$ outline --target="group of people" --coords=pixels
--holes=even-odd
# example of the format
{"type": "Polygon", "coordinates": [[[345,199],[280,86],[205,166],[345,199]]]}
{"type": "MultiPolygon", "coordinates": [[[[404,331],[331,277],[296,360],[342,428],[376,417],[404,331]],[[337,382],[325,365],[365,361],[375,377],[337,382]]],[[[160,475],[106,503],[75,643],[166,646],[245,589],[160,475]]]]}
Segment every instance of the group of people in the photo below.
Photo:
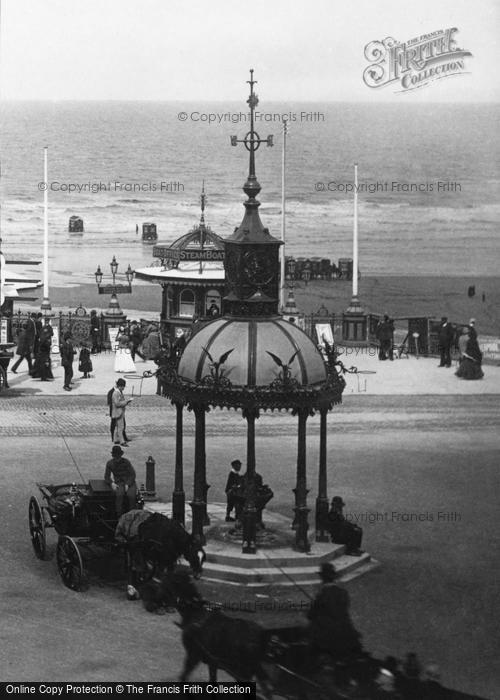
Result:
{"type": "Polygon", "coordinates": [[[477,332],[475,326],[475,320],[471,319],[468,325],[463,327],[459,332],[450,322],[447,317],[442,317],[438,332],[438,347],[440,354],[440,362],[439,367],[451,367],[452,361],[451,357],[453,348],[458,344],[459,360],[459,364],[455,374],[457,377],[469,380],[474,380],[481,379],[484,375],[482,368],[482,353],[479,346],[477,338],[477,332]]]}
{"type": "Polygon", "coordinates": [[[161,351],[161,339],[159,329],[156,324],[150,324],[144,331],[139,321],[132,321],[128,327],[120,326],[116,339],[115,368],[115,372],[135,372],[135,366],[136,356],[144,361],[156,359],[161,351]]]}
{"type": "Polygon", "coordinates": [[[483,378],[482,362],[483,356],[478,343],[477,337],[477,333],[475,329],[474,319],[472,319],[468,327],[463,328],[460,336],[458,342],[460,356],[459,365],[455,373],[457,377],[469,380],[474,380],[483,378]]]}
{"type": "MultiPolygon", "coordinates": [[[[241,474],[241,469],[242,463],[238,458],[231,462],[231,468],[226,483],[225,491],[227,500],[225,521],[242,523],[243,512],[245,501],[248,495],[248,491],[250,484],[250,480],[248,472],[241,474]],[[230,514],[234,511],[235,515],[234,517],[230,514]]],[[[257,527],[262,529],[265,527],[262,519],[263,511],[266,505],[272,498],[274,494],[269,486],[263,483],[263,477],[256,471],[253,477],[253,485],[255,489],[254,496],[257,515],[256,521],[257,527]]]]}
{"type": "Polygon", "coordinates": [[[46,381],[53,378],[51,367],[50,354],[53,330],[47,318],[44,323],[42,313],[30,313],[25,321],[21,324],[21,328],[17,340],[17,348],[16,353],[19,357],[10,369],[15,375],[23,359],[27,362],[29,375],[34,378],[38,378],[42,381],[46,381]]]}
{"type": "MultiPolygon", "coordinates": [[[[60,345],[61,365],[64,371],[64,382],[63,387],[67,392],[72,390],[74,372],[73,365],[74,360],[77,353],[71,332],[68,331],[63,334],[63,340],[60,345]]],[[[90,373],[93,369],[91,357],[91,351],[87,343],[83,342],[80,350],[78,362],[78,369],[82,374],[82,379],[86,379],[90,377],[90,373]]]]}
{"type": "MultiPolygon", "coordinates": [[[[28,372],[31,377],[43,381],[49,381],[54,379],[52,368],[52,347],[54,331],[49,318],[43,319],[43,314],[39,313],[28,313],[27,319],[22,323],[17,338],[16,354],[18,358],[9,370],[16,375],[21,362],[25,360],[28,366],[28,372]]],[[[72,391],[73,375],[73,364],[77,351],[74,346],[72,335],[70,331],[66,331],[59,346],[59,352],[64,373],[64,381],[63,388],[67,391],[72,391]]],[[[92,371],[91,351],[88,344],[83,342],[80,349],[78,370],[82,373],[82,378],[89,378],[92,371]]]]}

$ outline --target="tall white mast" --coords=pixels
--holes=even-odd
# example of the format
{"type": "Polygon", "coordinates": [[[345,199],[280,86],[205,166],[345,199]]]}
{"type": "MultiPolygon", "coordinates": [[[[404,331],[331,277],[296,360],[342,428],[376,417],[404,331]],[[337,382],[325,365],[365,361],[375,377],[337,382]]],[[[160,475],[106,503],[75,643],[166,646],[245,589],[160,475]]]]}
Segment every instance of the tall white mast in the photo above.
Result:
{"type": "Polygon", "coordinates": [[[357,162],[354,165],[354,214],[353,237],[353,260],[352,283],[352,287],[353,299],[357,299],[358,293],[358,187],[357,162]]]}
{"type": "Polygon", "coordinates": [[[280,252],[280,310],[283,314],[285,307],[285,301],[284,297],[285,291],[285,219],[286,215],[285,208],[286,204],[285,191],[286,154],[286,139],[288,126],[286,118],[283,118],[283,138],[282,161],[282,196],[281,207],[282,211],[281,230],[281,239],[283,242],[280,252]]]}
{"type": "Polygon", "coordinates": [[[51,304],[49,298],[48,271],[48,148],[46,145],[44,148],[44,236],[43,259],[43,300],[40,308],[45,311],[51,310],[51,304]]]}

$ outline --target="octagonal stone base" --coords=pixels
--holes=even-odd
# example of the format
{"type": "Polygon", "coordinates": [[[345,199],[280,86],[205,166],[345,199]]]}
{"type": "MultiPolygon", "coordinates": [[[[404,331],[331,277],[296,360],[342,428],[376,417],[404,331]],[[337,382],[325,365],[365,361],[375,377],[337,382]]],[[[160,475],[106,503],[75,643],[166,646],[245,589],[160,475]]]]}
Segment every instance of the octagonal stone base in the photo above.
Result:
{"type": "MultiPolygon", "coordinates": [[[[218,503],[210,503],[208,509],[211,525],[204,530],[207,540],[205,550],[207,558],[203,570],[203,580],[231,586],[247,586],[253,589],[265,588],[274,585],[282,587],[301,585],[313,585],[319,583],[319,568],[322,562],[332,562],[338,573],[338,581],[345,582],[372,570],[380,564],[366,552],[358,557],[346,555],[344,546],[331,543],[315,542],[313,529],[310,534],[311,550],[308,554],[294,551],[295,533],[291,528],[292,519],[266,509],[263,517],[265,528],[257,531],[257,554],[242,554],[242,531],[232,523],[225,523],[226,504],[218,503]]],[[[172,508],[170,503],[147,503],[146,508],[153,512],[160,512],[171,517],[172,508]]],[[[190,530],[190,514],[186,519],[186,528],[190,530]]]]}

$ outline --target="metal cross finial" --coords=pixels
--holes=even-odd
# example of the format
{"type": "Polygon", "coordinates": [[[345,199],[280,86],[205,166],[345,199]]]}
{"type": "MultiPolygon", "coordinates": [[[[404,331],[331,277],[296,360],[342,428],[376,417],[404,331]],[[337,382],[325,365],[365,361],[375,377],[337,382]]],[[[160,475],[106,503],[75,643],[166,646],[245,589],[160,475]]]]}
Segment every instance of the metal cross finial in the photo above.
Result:
{"type": "Polygon", "coordinates": [[[201,209],[201,214],[200,223],[204,223],[204,213],[206,201],[206,197],[204,187],[204,179],[202,182],[202,192],[200,197],[201,209]]]}
{"type": "Polygon", "coordinates": [[[250,95],[247,102],[250,108],[250,130],[243,139],[238,139],[237,136],[231,136],[231,145],[235,146],[239,143],[243,143],[250,153],[249,172],[249,181],[256,183],[255,168],[255,151],[259,148],[261,143],[265,143],[269,146],[273,146],[273,136],[269,135],[266,139],[261,139],[254,128],[255,109],[258,104],[258,96],[253,92],[253,87],[256,82],[253,78],[253,69],[250,69],[250,80],[246,82],[250,83],[250,95]]]}

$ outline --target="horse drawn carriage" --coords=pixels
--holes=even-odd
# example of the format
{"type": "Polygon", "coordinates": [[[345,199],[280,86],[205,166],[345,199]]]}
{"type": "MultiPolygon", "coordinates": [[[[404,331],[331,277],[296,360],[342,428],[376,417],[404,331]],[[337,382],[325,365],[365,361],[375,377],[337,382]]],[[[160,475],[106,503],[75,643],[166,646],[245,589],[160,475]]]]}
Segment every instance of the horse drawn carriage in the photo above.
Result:
{"type": "Polygon", "coordinates": [[[390,656],[381,661],[362,649],[354,654],[336,658],[318,652],[311,644],[307,621],[294,616],[290,621],[271,615],[269,618],[227,613],[202,598],[185,572],[176,572],[170,579],[170,588],[175,594],[177,608],[181,616],[182,640],[186,654],[180,681],[185,682],[198,664],[203,663],[208,666],[210,683],[216,683],[219,668],[241,683],[256,680],[258,700],[416,700],[484,700],[478,696],[455,691],[441,685],[437,668],[433,664],[423,671],[415,654],[409,654],[401,661],[390,656]]]}
{"type": "Polygon", "coordinates": [[[163,571],[172,570],[179,558],[184,557],[188,562],[194,575],[200,575],[204,559],[204,552],[180,524],[161,514],[142,512],[143,498],[138,494],[137,511],[142,515],[135,529],[127,528],[129,536],[116,536],[120,519],[116,512],[114,491],[105,480],[92,479],[86,484],[71,484],[55,485],[36,483],[42,497],[42,503],[33,495],[29,502],[29,530],[35,555],[42,560],[47,558],[47,530],[52,528],[57,532],[56,560],[59,573],[64,585],[75,591],[82,591],[88,586],[88,576],[85,566],[93,561],[114,560],[121,561],[121,569],[127,576],[129,584],[143,583],[163,571]]]}
{"type": "Polygon", "coordinates": [[[9,350],[15,344],[11,343],[0,343],[0,393],[3,388],[8,388],[7,371],[9,363],[13,356],[13,353],[9,350]]]}

